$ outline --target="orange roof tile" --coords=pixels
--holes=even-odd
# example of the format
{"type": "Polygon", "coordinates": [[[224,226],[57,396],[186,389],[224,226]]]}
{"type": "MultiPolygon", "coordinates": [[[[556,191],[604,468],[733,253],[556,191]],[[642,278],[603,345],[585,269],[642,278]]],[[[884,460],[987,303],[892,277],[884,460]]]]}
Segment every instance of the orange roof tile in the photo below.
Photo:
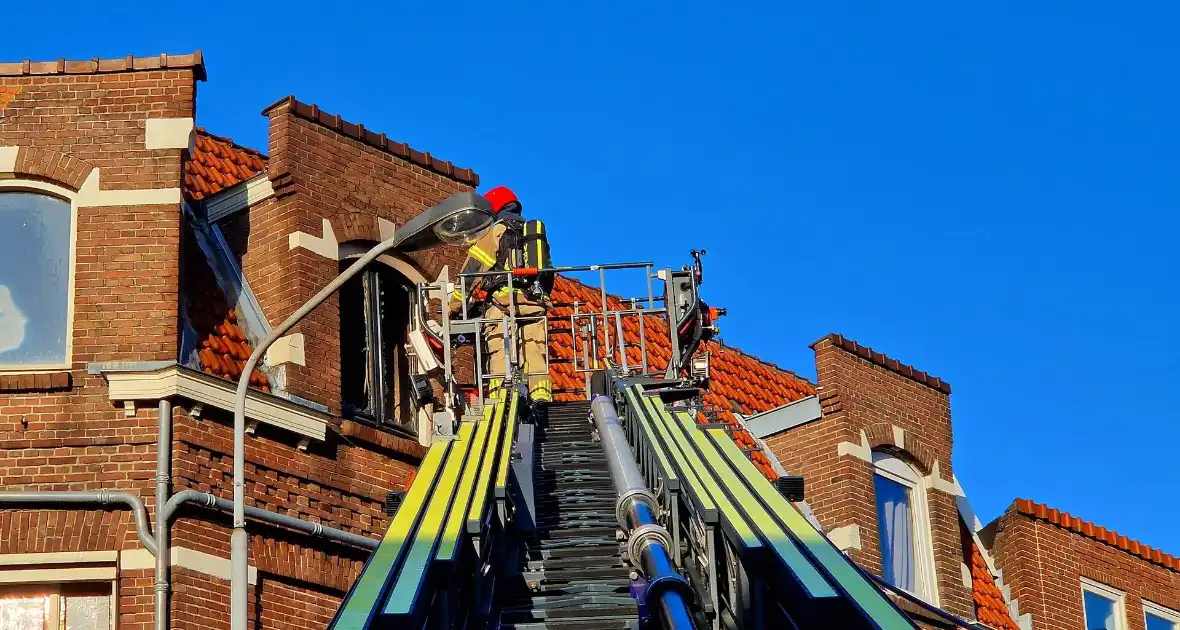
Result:
{"type": "Polygon", "coordinates": [[[996,584],[977,545],[971,543],[971,555],[972,596],[976,609],[976,616],[979,621],[998,630],[1020,630],[1018,625],[1013,621],[1003,596],[996,584]]]}
{"type": "MultiPolygon", "coordinates": [[[[228,303],[191,232],[186,231],[184,276],[183,283],[189,323],[196,332],[196,345],[200,370],[235,382],[239,378],[253,349],[242,329],[238,326],[234,309],[228,307],[228,303]]],[[[251,385],[269,393],[269,383],[265,374],[256,368],[250,379],[251,385]]]]}
{"type": "Polygon", "coordinates": [[[1019,630],[1019,627],[1012,618],[1003,594],[998,587],[980,549],[964,523],[960,521],[962,544],[965,560],[969,567],[972,580],[972,594],[977,620],[996,630],[1019,630]]]}
{"type": "Polygon", "coordinates": [[[256,150],[243,147],[234,143],[231,139],[210,134],[202,128],[197,128],[194,148],[184,166],[184,190],[189,199],[200,200],[242,182],[256,175],[266,168],[267,157],[256,150]]]}
{"type": "MultiPolygon", "coordinates": [[[[709,341],[703,348],[711,354],[711,384],[704,397],[705,404],[721,411],[716,418],[739,427],[734,412],[746,415],[770,410],[814,394],[816,390],[812,384],[794,374],[734,349],[709,341]]],[[[569,328],[573,302],[580,302],[589,310],[601,309],[601,291],[570,278],[558,276],[552,295],[555,306],[550,312],[549,348],[550,352],[550,372],[553,383],[555,400],[578,400],[584,396],[585,376],[576,372],[573,363],[575,344],[569,328]]],[[[647,315],[643,321],[650,370],[663,372],[671,358],[671,343],[666,322],[661,316],[647,315]]],[[[629,365],[638,365],[642,362],[638,317],[627,317],[622,321],[629,365]]],[[[754,451],[750,457],[770,479],[778,476],[762,451],[754,451]]],[[[743,448],[758,448],[758,442],[747,432],[738,428],[733,434],[736,442],[743,448]]],[[[619,297],[607,295],[609,309],[622,309],[623,305],[619,297]]],[[[580,355],[583,349],[580,342],[576,347],[580,355]]]]}
{"type": "Polygon", "coordinates": [[[1180,574],[1180,559],[1108,529],[1067,513],[1027,499],[1017,499],[1013,506],[1017,512],[1032,518],[1044,521],[1071,531],[1082,536],[1098,541],[1180,574]]]}

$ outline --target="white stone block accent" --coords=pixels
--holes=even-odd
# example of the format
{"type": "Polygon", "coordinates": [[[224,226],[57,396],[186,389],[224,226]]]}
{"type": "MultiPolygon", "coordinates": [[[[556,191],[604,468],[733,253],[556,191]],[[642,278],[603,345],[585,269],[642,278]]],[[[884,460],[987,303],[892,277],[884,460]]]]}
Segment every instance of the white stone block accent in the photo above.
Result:
{"type": "Polygon", "coordinates": [[[896,447],[903,450],[905,449],[905,430],[893,424],[892,431],[893,429],[894,442],[896,447]]]}
{"type": "Polygon", "coordinates": [[[870,463],[872,462],[872,454],[867,435],[863,429],[860,432],[861,443],[857,444],[850,442],[843,442],[839,443],[837,448],[838,456],[844,456],[849,455],[870,463]]]}
{"type": "Polygon", "coordinates": [[[391,222],[383,218],[378,218],[379,230],[379,237],[381,241],[385,241],[393,237],[397,227],[391,222]]]}
{"type": "Polygon", "coordinates": [[[159,149],[192,149],[195,141],[194,128],[194,118],[158,118],[146,120],[145,148],[150,150],[159,149]]]}
{"type": "MultiPolygon", "coordinates": [[[[171,566],[185,568],[226,581],[230,581],[231,561],[227,558],[223,558],[199,551],[183,547],[172,547],[170,551],[171,566]]],[[[145,549],[123,550],[120,559],[119,566],[122,571],[154,569],[155,565],[155,557],[145,549]]],[[[248,566],[248,583],[254,586],[257,582],[257,566],[248,566]]]]}
{"type": "Polygon", "coordinates": [[[148,205],[162,205],[179,204],[181,200],[181,188],[125,190],[104,190],[100,188],[100,169],[95,168],[89,174],[78,192],[77,203],[79,207],[125,206],[148,205]]]}
{"type": "Polygon", "coordinates": [[[839,550],[844,551],[851,549],[861,550],[861,546],[860,527],[855,524],[835,528],[827,534],[829,539],[839,550]]]}
{"type": "Polygon", "coordinates": [[[329,219],[322,219],[323,236],[319,237],[303,232],[289,233],[289,249],[304,248],[327,258],[334,260],[339,260],[339,246],[329,219]]]}
{"type": "Polygon", "coordinates": [[[294,363],[302,366],[305,365],[304,338],[303,333],[295,333],[280,338],[269,348],[265,357],[267,366],[275,366],[287,363],[294,363]]]}
{"type": "Polygon", "coordinates": [[[11,146],[9,147],[0,147],[0,173],[11,173],[15,171],[16,160],[19,147],[11,146]]]}

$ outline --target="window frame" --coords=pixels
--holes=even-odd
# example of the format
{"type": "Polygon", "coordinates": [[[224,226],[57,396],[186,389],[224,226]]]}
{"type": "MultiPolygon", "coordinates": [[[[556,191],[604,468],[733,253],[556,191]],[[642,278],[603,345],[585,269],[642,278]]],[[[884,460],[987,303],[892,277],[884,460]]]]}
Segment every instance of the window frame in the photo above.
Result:
{"type": "Polygon", "coordinates": [[[55,552],[20,554],[0,554],[0,587],[26,589],[50,598],[52,614],[46,619],[46,626],[55,629],[64,626],[62,597],[63,589],[71,585],[107,586],[110,605],[110,630],[116,630],[120,627],[118,569],[119,551],[104,551],[72,552],[55,552]],[[51,622],[57,622],[57,626],[51,626],[51,622]]]}
{"type": "Polygon", "coordinates": [[[71,597],[69,593],[63,593],[63,587],[70,585],[80,585],[109,586],[109,592],[104,595],[108,600],[109,630],[117,630],[118,624],[118,609],[117,586],[114,581],[96,580],[59,580],[50,582],[38,582],[11,584],[4,584],[9,587],[27,587],[31,593],[37,593],[36,597],[44,597],[49,599],[48,609],[49,613],[45,619],[45,627],[49,630],[57,630],[66,626],[65,599],[71,597]]]}
{"type": "Polygon", "coordinates": [[[1089,622],[1086,618],[1085,601],[1085,593],[1088,592],[1113,602],[1116,609],[1116,630],[1128,630],[1128,619],[1125,593],[1115,588],[1088,578],[1082,577],[1080,581],[1082,600],[1081,610],[1085,627],[1089,627],[1089,622]]]}
{"type": "MultiPolygon", "coordinates": [[[[913,536],[913,555],[916,568],[915,576],[916,592],[905,591],[935,606],[939,606],[939,598],[936,567],[934,559],[933,537],[928,500],[924,478],[912,465],[890,452],[875,449],[871,454],[874,475],[899,484],[907,489],[910,498],[911,524],[913,536]]],[[[884,561],[884,541],[880,539],[881,523],[877,522],[877,527],[879,543],[882,551],[882,564],[884,561]]],[[[875,513],[879,513],[876,494],[874,489],[874,503],[875,513]]],[[[886,568],[882,566],[882,577],[886,568]]]]}
{"type": "Polygon", "coordinates": [[[1163,606],[1146,599],[1141,599],[1141,606],[1144,618],[1145,628],[1147,621],[1147,616],[1151,615],[1170,623],[1173,625],[1173,630],[1180,630],[1180,612],[1163,606]]]}
{"type": "MultiPolygon", "coordinates": [[[[360,306],[365,313],[366,326],[375,327],[380,337],[380,323],[371,321],[373,313],[369,311],[371,297],[369,290],[370,277],[376,277],[376,266],[382,266],[388,271],[402,278],[411,289],[417,283],[425,282],[421,275],[403,260],[389,255],[382,255],[373,261],[352,280],[360,279],[364,286],[362,290],[365,303],[360,306]]],[[[412,417],[405,423],[397,422],[391,415],[392,409],[387,409],[383,397],[378,396],[376,411],[380,412],[379,417],[369,418],[366,414],[354,412],[344,416],[348,419],[405,437],[413,439],[419,439],[419,428],[417,418],[412,417]]],[[[339,262],[354,261],[368,251],[369,247],[353,242],[339,245],[339,262]]],[[[370,359],[365,367],[369,378],[373,378],[379,373],[383,381],[391,379],[395,369],[382,362],[384,369],[377,369],[370,359]]],[[[340,365],[342,398],[341,398],[342,415],[345,404],[343,397],[345,371],[340,365]]],[[[366,358],[370,357],[371,353],[366,342],[366,358]]],[[[413,370],[413,361],[409,361],[411,373],[413,370]]],[[[366,331],[367,340],[372,331],[366,331]]],[[[374,294],[381,289],[375,288],[374,294]]],[[[374,397],[371,391],[368,396],[374,397]]]]}
{"type": "Polygon", "coordinates": [[[64,362],[4,367],[0,364],[0,375],[12,375],[60,372],[72,369],[73,365],[74,326],[76,289],[76,263],[78,220],[78,202],[76,193],[61,186],[43,181],[18,179],[0,179],[0,194],[14,192],[22,192],[45,195],[70,203],[70,214],[67,297],[66,312],[65,349],[64,362]]]}

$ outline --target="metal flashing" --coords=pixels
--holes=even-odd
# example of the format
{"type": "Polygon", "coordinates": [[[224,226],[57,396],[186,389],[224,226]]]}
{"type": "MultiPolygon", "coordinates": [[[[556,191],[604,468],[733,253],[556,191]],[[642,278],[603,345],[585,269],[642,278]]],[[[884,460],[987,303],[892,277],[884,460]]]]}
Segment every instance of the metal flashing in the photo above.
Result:
{"type": "Polygon", "coordinates": [[[214,224],[236,213],[273,196],[274,192],[272,184],[266,170],[240,183],[220,191],[205,199],[202,204],[206,221],[214,224]]]}
{"type": "Polygon", "coordinates": [[[754,437],[763,438],[819,419],[822,414],[818,396],[812,395],[769,411],[746,417],[743,422],[754,437]]]}

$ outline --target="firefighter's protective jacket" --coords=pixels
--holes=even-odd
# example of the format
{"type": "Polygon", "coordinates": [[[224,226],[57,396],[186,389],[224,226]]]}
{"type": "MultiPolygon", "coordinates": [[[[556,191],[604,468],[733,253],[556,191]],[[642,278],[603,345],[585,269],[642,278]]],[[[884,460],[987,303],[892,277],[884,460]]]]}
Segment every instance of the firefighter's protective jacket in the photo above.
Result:
{"type": "MultiPolygon", "coordinates": [[[[469,247],[466,260],[462,268],[462,273],[476,273],[489,271],[495,266],[501,240],[508,227],[503,223],[496,223],[493,227],[485,232],[474,244],[469,247]]],[[[471,296],[472,287],[470,282],[466,287],[468,294],[464,295],[461,287],[457,286],[450,298],[450,310],[454,312],[460,309],[464,300],[471,296]]],[[[509,269],[518,261],[510,260],[518,254],[514,252],[510,254],[509,269]]]]}
{"type": "MultiPolygon", "coordinates": [[[[504,317],[509,314],[517,319],[519,327],[520,355],[514,349],[510,353],[521,360],[521,367],[527,378],[529,399],[535,401],[552,401],[552,389],[547,369],[546,350],[546,300],[538,301],[530,298],[519,288],[515,289],[517,295],[509,300],[508,288],[494,278],[487,278],[483,286],[500,285],[488,295],[482,287],[472,296],[472,286],[467,286],[468,295],[464,295],[461,287],[456,287],[449,300],[452,314],[461,308],[464,300],[470,297],[473,302],[486,303],[487,309],[483,316],[500,322],[481,325],[482,335],[487,345],[485,357],[487,374],[498,374],[505,371],[509,353],[504,346],[504,317]]],[[[507,271],[516,268],[523,264],[523,252],[517,250],[506,252],[499,251],[502,240],[509,227],[498,222],[468,249],[468,255],[463,267],[463,273],[476,273],[490,271],[500,262],[507,271]]]]}

